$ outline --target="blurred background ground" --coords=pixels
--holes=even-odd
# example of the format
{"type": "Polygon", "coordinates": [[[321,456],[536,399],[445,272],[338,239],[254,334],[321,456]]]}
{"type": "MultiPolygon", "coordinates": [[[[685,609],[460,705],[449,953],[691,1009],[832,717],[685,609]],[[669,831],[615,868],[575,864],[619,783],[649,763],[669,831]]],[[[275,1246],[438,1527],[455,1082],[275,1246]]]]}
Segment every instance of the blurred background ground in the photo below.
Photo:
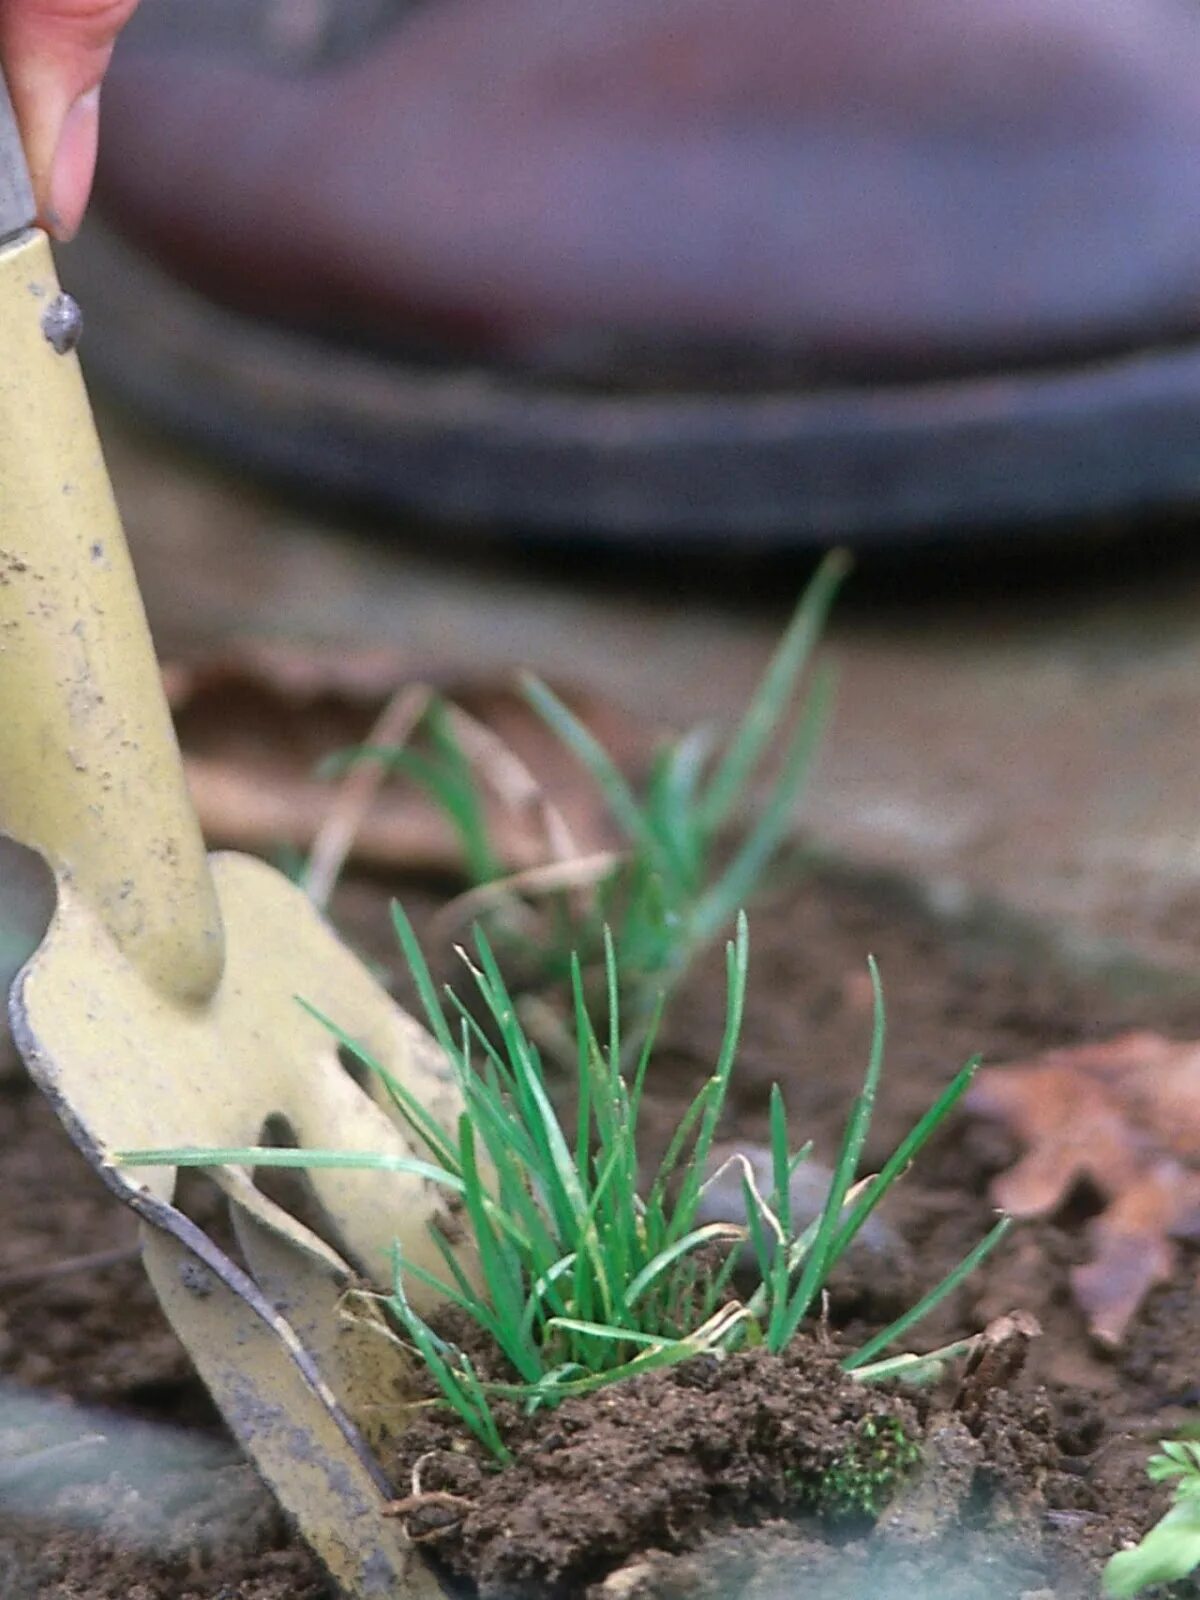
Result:
{"type": "MultiPolygon", "coordinates": [[[[828,636],[840,678],[836,714],[803,815],[822,843],[859,861],[915,872],[951,905],[974,893],[993,897],[1084,939],[1127,943],[1169,964],[1191,964],[1200,917],[1200,566],[1191,522],[1137,528],[1066,528],[969,550],[936,549],[860,559],[828,636]]],[[[634,552],[599,554],[571,541],[533,546],[390,518],[371,521],[282,497],[161,440],[101,404],[100,426],[161,654],[204,653],[253,636],[348,647],[396,646],[415,677],[438,671],[495,682],[520,665],[594,691],[640,716],[678,726],[737,713],[811,568],[811,560],[697,552],[645,561],[634,552]]]]}

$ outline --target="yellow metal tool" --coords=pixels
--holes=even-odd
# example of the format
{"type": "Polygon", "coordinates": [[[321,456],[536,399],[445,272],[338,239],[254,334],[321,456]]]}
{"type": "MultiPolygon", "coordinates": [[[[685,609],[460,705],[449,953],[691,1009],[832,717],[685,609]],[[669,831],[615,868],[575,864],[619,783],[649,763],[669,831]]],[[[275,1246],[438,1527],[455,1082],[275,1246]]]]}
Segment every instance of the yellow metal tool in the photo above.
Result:
{"type": "Polygon", "coordinates": [[[371,1445],[402,1422],[408,1375],[395,1344],[338,1318],[339,1298],[355,1277],[386,1283],[396,1236],[411,1259],[433,1264],[427,1225],[443,1211],[438,1190],[408,1175],[336,1171],[314,1172],[310,1181],[324,1224],[314,1232],[267,1198],[241,1169],[214,1173],[228,1198],[238,1248],[223,1249],[177,1205],[175,1169],[119,1170],[111,1157],[120,1148],[253,1145],[281,1118],[298,1144],[412,1154],[402,1131],[342,1067],[334,1039],[297,1003],[297,995],[347,1027],[452,1126],[460,1107],[439,1050],[334,937],[298,889],[258,861],[233,854],[207,857],[188,796],[150,639],[74,350],[80,313],[60,291],[46,237],[32,226],[33,205],[0,80],[0,830],[43,857],[54,877],[57,904],[47,936],[11,988],[10,1024],[25,1062],[86,1158],[142,1220],[145,1263],[161,1302],[234,1432],[347,1596],[421,1600],[441,1592],[395,1520],[382,1515],[390,1492],[371,1445]]]}

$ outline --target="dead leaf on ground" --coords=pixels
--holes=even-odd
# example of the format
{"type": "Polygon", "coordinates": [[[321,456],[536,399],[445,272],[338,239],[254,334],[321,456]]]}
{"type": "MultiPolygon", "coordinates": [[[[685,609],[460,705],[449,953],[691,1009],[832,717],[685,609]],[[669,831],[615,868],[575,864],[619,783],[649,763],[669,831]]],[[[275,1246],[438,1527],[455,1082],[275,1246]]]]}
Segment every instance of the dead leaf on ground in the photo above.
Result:
{"type": "Polygon", "coordinates": [[[1175,1239],[1196,1236],[1200,1222],[1200,1043],[1173,1041],[1150,1031],[1137,1031],[1100,1043],[1054,1050],[1026,1062],[981,1070],[967,1098],[968,1109],[1006,1124],[1026,1148],[1025,1156],[993,1182],[992,1197],[1016,1217],[1043,1217],[1055,1211],[1081,1183],[1088,1183],[1106,1203],[1090,1225],[1091,1260],[1071,1272],[1072,1289],[1095,1338],[1113,1348],[1121,1343],[1130,1322],[1152,1287],[1171,1278],[1176,1265],[1175,1239]]]}
{"type": "MultiPolygon", "coordinates": [[[[459,732],[482,767],[495,849],[507,869],[520,873],[560,858],[568,847],[587,856],[616,844],[609,816],[593,785],[510,683],[460,680],[445,672],[423,676],[408,657],[395,650],[323,651],[253,641],[208,659],[172,663],[163,671],[194,801],[209,842],[267,853],[285,847],[307,852],[328,824],[339,793],[338,784],[315,776],[319,764],[332,754],[374,739],[391,722],[394,743],[415,703],[405,693],[423,683],[464,714],[459,732]]],[[[413,782],[367,782],[343,809],[338,845],[363,865],[405,871],[456,872],[463,866],[455,832],[439,808],[413,782]]],[[[628,772],[639,773],[652,751],[653,731],[598,697],[559,683],[553,687],[628,772]]]]}

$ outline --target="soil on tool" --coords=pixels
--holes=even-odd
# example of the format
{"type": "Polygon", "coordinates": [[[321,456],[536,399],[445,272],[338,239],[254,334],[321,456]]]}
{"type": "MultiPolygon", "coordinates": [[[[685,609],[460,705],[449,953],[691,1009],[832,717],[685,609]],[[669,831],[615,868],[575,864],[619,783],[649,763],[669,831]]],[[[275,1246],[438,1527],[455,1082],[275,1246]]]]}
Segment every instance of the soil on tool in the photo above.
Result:
{"type": "MultiPolygon", "coordinates": [[[[1019,1152],[1001,1127],[961,1113],[904,1182],[885,1215],[898,1247],[846,1271],[830,1300],[828,1323],[779,1360],[756,1353],[651,1376],[514,1426],[518,1465],[498,1477],[432,1412],[394,1466],[401,1514],[446,1573],[490,1596],[587,1596],[589,1600],[777,1600],[819,1584],[824,1600],[883,1600],[922,1592],[962,1600],[1061,1600],[1095,1594],[1102,1559],[1149,1524],[1165,1503],[1143,1476],[1147,1450],[1195,1405],[1200,1321],[1195,1251],[1183,1245],[1173,1280],[1152,1292],[1119,1351],[1106,1355],[1090,1344],[1067,1274],[1088,1256],[1088,1226],[1100,1198],[1079,1193],[1052,1218],[1023,1226],[921,1333],[924,1348],[1022,1308],[1045,1330],[1020,1355],[917,1396],[863,1393],[834,1370],[839,1343],[861,1339],[943,1274],[988,1227],[988,1184],[1019,1152]],[[877,1522],[847,1499],[814,1498],[829,1465],[854,1482],[867,1445],[902,1464],[904,1438],[922,1443],[924,1474],[899,1487],[877,1522]]],[[[227,1440],[140,1275],[129,1220],[88,1172],[37,1095],[18,1078],[0,1087],[0,1591],[7,1600],[319,1600],[328,1587],[227,1440]]],[[[999,1063],[1136,1026],[1200,1037],[1200,994],[1133,972],[1079,975],[1032,948],[998,948],[993,925],[949,924],[893,886],[832,872],[819,875],[753,916],[750,1003],[727,1137],[762,1139],[771,1082],[784,1084],[794,1129],[829,1160],[863,1071],[871,1019],[864,956],[879,957],[889,1004],[888,1064],[867,1162],[876,1163],[972,1052],[999,1063]]],[[[713,1061],[723,1018],[719,964],[714,956],[676,1009],[652,1084],[649,1136],[660,1136],[713,1061]]],[[[340,906],[350,936],[379,948],[387,915],[383,891],[351,883],[340,906]]],[[[880,1505],[895,1485],[878,1456],[880,1505]]]]}

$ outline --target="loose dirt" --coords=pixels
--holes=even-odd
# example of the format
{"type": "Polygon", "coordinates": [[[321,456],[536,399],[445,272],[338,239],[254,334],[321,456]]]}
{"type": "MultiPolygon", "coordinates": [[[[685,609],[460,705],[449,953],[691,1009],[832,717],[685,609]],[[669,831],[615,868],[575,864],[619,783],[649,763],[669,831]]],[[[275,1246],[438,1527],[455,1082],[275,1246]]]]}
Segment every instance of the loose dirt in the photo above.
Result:
{"type": "MultiPolygon", "coordinates": [[[[906,1248],[842,1275],[830,1300],[828,1327],[779,1362],[753,1352],[725,1365],[658,1375],[524,1424],[526,1451],[510,1476],[497,1479],[445,1437],[413,1436],[420,1453],[397,1466],[397,1495],[408,1496],[417,1459],[420,1491],[454,1497],[441,1511],[415,1505],[410,1525],[451,1572],[473,1571],[485,1596],[588,1596],[590,1600],[775,1600],[820,1589],[822,1600],[887,1600],[916,1593],[968,1600],[1039,1600],[1095,1594],[1103,1557],[1144,1528],[1164,1503],[1143,1477],[1147,1449],[1200,1399],[1195,1252],[1185,1246],[1175,1279],[1153,1294],[1115,1355],[1093,1349],[1069,1292],[1067,1271],[1082,1258],[1097,1197],[1079,1193],[1053,1219],[1023,1226],[920,1334],[925,1348],[1022,1307],[1044,1326],[1021,1370],[972,1399],[957,1380],[926,1396],[863,1395],[831,1368],[838,1342],[862,1338],[957,1261],[989,1225],[988,1184],[1018,1153],[1003,1129],[961,1115],[905,1180],[885,1218],[906,1248]],[[820,1516],[810,1488],[830,1459],[886,1414],[923,1442],[928,1469],[873,1520],[846,1510],[820,1516]]],[[[87,1171],[36,1094],[20,1081],[0,1087],[0,1592],[8,1600],[325,1600],[328,1587],[228,1441],[132,1260],[110,1256],[134,1241],[128,1220],[87,1171]],[[103,1251],[106,1263],[47,1278],[42,1268],[103,1251]]],[[[879,958],[889,1005],[889,1051],[868,1164],[876,1164],[970,1053],[997,1063],[1141,1024],[1183,1037],[1200,1036],[1200,993],[1129,970],[1090,976],[1066,969],[1029,941],[1000,942],[992,918],[948,924],[902,888],[826,870],[760,908],[752,919],[751,1000],[726,1138],[761,1139],[771,1082],[784,1085],[794,1129],[829,1161],[864,1067],[870,1024],[864,957],[879,958]]],[[[714,1059],[723,1014],[719,959],[699,968],[664,1040],[647,1108],[650,1138],[660,1138],[714,1059]]],[[[386,897],[362,883],[348,887],[340,909],[353,937],[379,947],[386,897]]]]}

